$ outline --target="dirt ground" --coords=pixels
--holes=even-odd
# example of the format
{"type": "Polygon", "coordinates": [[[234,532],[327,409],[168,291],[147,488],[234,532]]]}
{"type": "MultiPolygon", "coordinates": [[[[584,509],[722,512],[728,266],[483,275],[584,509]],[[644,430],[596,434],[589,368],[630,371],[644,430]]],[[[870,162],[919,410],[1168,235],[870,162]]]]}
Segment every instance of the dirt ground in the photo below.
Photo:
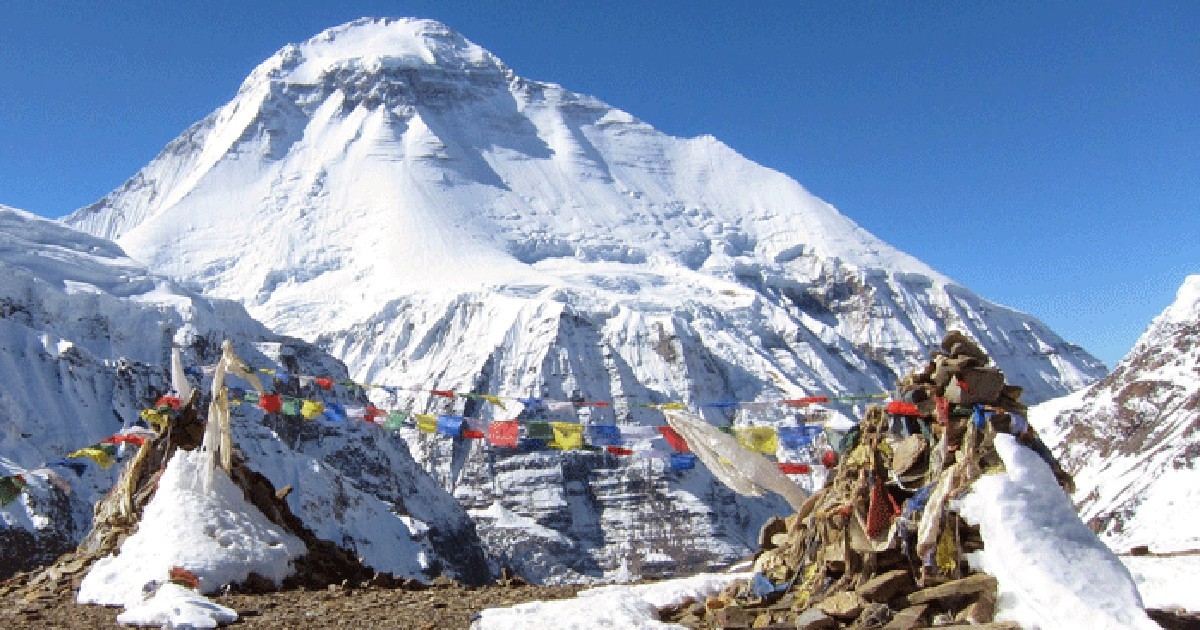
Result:
{"type": "MultiPolygon", "coordinates": [[[[333,586],[318,591],[300,590],[252,595],[237,594],[211,597],[218,603],[238,611],[241,620],[229,627],[242,628],[308,629],[322,627],[401,628],[409,630],[468,628],[472,617],[485,608],[509,606],[524,602],[572,597],[584,586],[494,586],[474,588],[452,585],[440,585],[421,590],[382,587],[348,588],[333,586]]],[[[38,595],[17,596],[13,594],[0,597],[0,628],[11,629],[38,628],[106,628],[121,627],[115,621],[120,609],[76,604],[63,593],[44,592],[38,595]]]]}

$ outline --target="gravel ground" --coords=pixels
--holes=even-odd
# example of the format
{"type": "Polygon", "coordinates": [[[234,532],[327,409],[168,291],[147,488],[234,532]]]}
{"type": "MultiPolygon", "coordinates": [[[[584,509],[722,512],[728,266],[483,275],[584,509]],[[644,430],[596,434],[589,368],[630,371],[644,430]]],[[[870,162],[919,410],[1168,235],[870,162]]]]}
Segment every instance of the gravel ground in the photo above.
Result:
{"type": "MultiPolygon", "coordinates": [[[[349,589],[336,586],[317,591],[298,590],[256,595],[237,594],[211,597],[214,601],[238,611],[241,619],[230,627],[241,628],[317,628],[321,627],[402,628],[409,630],[468,628],[473,615],[486,608],[509,606],[524,602],[572,597],[584,586],[495,586],[472,588],[455,585],[440,585],[421,590],[375,587],[349,589]]],[[[115,620],[121,609],[79,605],[61,594],[44,593],[19,596],[11,595],[0,598],[0,629],[38,628],[105,628],[120,627],[115,620]]]]}

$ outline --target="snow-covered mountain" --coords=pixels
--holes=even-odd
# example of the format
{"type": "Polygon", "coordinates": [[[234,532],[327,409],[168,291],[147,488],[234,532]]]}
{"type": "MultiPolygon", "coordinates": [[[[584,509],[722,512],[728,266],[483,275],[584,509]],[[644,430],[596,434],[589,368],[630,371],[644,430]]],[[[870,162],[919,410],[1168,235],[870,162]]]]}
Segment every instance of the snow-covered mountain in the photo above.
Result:
{"type": "Polygon", "coordinates": [[[1149,545],[1154,552],[1165,552],[1200,549],[1200,530],[1186,519],[1200,499],[1200,274],[1187,277],[1172,305],[1159,315],[1108,377],[1075,394],[1047,402],[1031,410],[1031,420],[1042,430],[1046,441],[1074,475],[1078,486],[1074,496],[1082,517],[1092,525],[1112,548],[1123,551],[1138,545],[1149,545]]]}
{"type": "MultiPolygon", "coordinates": [[[[344,376],[345,366],[304,341],[277,335],[249,317],[241,305],[225,300],[204,298],[142,268],[115,244],[5,206],[0,206],[0,411],[0,475],[37,468],[127,428],[167,387],[166,367],[173,343],[181,346],[190,365],[215,362],[221,340],[231,338],[244,358],[258,365],[280,365],[344,376]]],[[[320,536],[348,547],[377,567],[420,578],[443,568],[451,573],[478,576],[487,572],[480,542],[465,512],[412,460],[403,441],[382,431],[366,432],[277,420],[264,424],[262,412],[247,409],[235,417],[235,439],[253,467],[279,487],[291,484],[298,490],[289,495],[290,507],[320,536]],[[330,511],[329,505],[355,504],[353,512],[330,511]]],[[[0,577],[45,562],[74,546],[90,527],[93,503],[110,490],[119,467],[104,470],[91,463],[80,478],[63,468],[54,469],[73,486],[69,494],[30,474],[28,492],[0,511],[0,577]]]]}
{"type": "MultiPolygon", "coordinates": [[[[1104,376],[1105,366],[1028,315],[991,303],[868,233],[785,175],[752,163],[712,137],[673,138],[594,98],[520,77],[490,53],[436,21],[365,19],[327,30],[303,44],[286,46],[251,73],[234,99],[189,129],[118,190],[67,218],[69,224],[116,241],[149,268],[190,282],[208,295],[236,300],[275,331],[314,341],[344,362],[359,381],[502,395],[614,401],[584,421],[662,424],[662,415],[645,403],[768,400],[803,395],[878,392],[927,359],[927,353],[952,327],[973,335],[1032,403],[1061,395],[1104,376]]],[[[702,471],[673,476],[658,462],[613,463],[598,455],[495,454],[476,445],[427,443],[412,435],[412,451],[474,514],[495,558],[520,565],[539,578],[611,575],[637,545],[638,556],[663,565],[714,562],[745,555],[761,520],[783,504],[733,499],[702,471]],[[679,531],[672,541],[636,542],[651,515],[679,531]],[[525,550],[561,550],[558,560],[507,557],[525,550]],[[716,540],[717,548],[687,551],[691,540],[716,540]]],[[[382,403],[421,410],[441,409],[427,394],[411,393],[382,403]]],[[[468,413],[497,414],[487,405],[468,413]]]]}

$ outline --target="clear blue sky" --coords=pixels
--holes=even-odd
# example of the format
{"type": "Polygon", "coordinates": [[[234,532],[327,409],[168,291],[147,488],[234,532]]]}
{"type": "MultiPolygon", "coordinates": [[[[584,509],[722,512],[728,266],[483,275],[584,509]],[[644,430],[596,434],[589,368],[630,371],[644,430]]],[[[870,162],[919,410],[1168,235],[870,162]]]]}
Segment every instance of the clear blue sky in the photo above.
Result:
{"type": "Polygon", "coordinates": [[[714,135],[751,159],[789,174],[872,232],[991,299],[1034,314],[1111,365],[1127,351],[1152,317],[1168,304],[1185,275],[1200,270],[1200,2],[551,2],[340,2],[293,0],[286,2],[69,2],[11,0],[0,5],[0,202],[54,218],[94,201],[123,182],[185,128],[231,98],[248,71],[280,47],[360,16],[412,16],[439,19],[496,54],[521,75],[596,96],[675,136],[714,135]]]}

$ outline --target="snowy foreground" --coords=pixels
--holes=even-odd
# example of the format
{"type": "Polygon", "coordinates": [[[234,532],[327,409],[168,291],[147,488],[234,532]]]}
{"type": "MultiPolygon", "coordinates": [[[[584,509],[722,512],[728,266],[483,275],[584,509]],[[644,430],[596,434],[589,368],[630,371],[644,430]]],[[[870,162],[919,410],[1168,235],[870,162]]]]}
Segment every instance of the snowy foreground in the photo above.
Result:
{"type": "MultiPolygon", "coordinates": [[[[1138,573],[1137,583],[1123,563],[1080,520],[1047,466],[1030,450],[1019,446],[1010,435],[998,435],[994,443],[1008,471],[979,479],[960,503],[961,515],[980,526],[986,549],[968,557],[975,567],[996,577],[999,585],[998,619],[1016,621],[1024,628],[1159,628],[1144,612],[1138,586],[1156,589],[1150,602],[1161,607],[1196,606],[1192,577],[1200,577],[1200,564],[1180,562],[1173,566],[1163,561],[1184,559],[1127,559],[1138,573]]],[[[485,610],[473,627],[477,630],[508,628],[655,628],[678,627],[657,621],[657,608],[713,595],[730,582],[749,574],[707,575],[637,586],[612,586],[582,591],[577,598],[550,602],[532,602],[508,608],[485,610]]]]}
{"type": "Polygon", "coordinates": [[[731,582],[751,577],[749,573],[702,574],[691,577],[635,586],[620,585],[600,587],[581,591],[576,598],[546,602],[537,601],[506,608],[484,610],[472,626],[473,630],[510,630],[516,628],[558,628],[563,630],[593,628],[678,628],[682,626],[658,622],[657,609],[714,595],[731,582]]]}

